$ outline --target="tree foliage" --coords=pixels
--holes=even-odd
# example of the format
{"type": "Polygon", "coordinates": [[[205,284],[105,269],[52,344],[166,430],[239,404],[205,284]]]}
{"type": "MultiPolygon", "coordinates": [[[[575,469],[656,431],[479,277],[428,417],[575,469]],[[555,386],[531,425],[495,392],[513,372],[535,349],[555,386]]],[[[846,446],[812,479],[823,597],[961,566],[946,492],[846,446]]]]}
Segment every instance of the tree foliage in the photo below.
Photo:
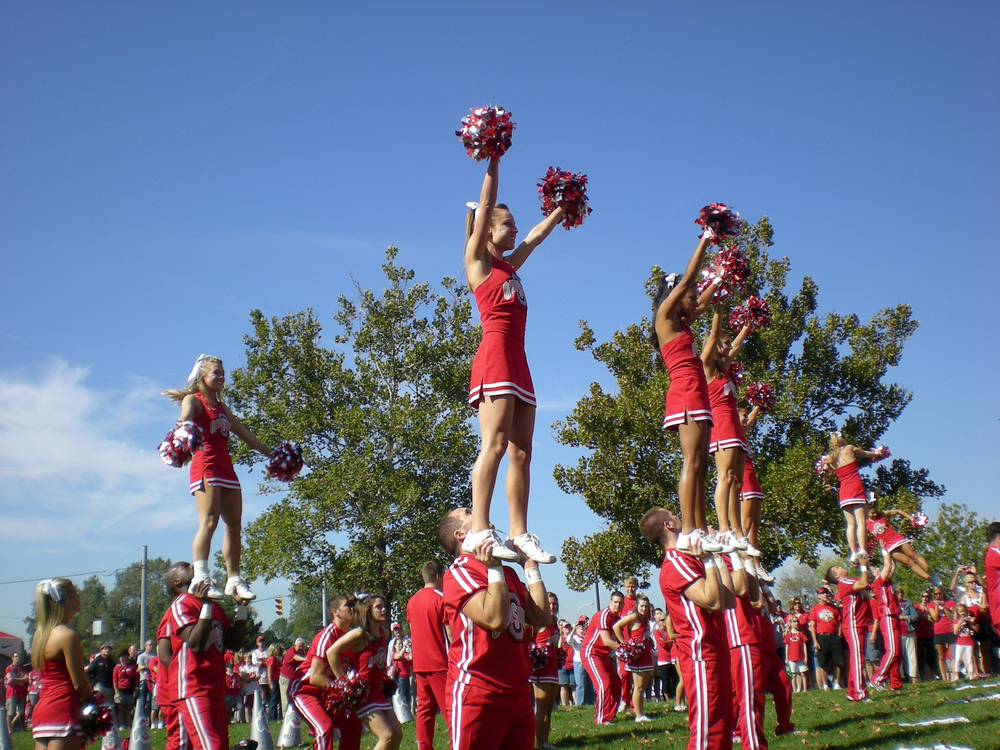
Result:
{"type": "MultiPolygon", "coordinates": [[[[251,311],[252,333],[245,336],[247,365],[232,372],[231,404],[248,426],[269,445],[289,438],[302,444],[308,470],[292,482],[287,493],[245,529],[244,569],[251,577],[289,577],[299,586],[317,587],[325,574],[332,592],[365,588],[402,603],[408,592],[420,587],[419,568],[426,559],[440,557],[434,531],[438,519],[449,509],[470,502],[470,469],[478,447],[466,403],[469,368],[481,334],[472,324],[468,294],[453,277],[444,278],[440,294],[425,282],[414,282],[414,272],[396,264],[397,249],[389,247],[383,267],[387,285],[379,295],[356,284],[356,299],[340,294],[335,321],[339,329],[330,349],[321,344],[322,326],[310,310],[267,320],[259,310],[251,311]]],[[[241,445],[236,457],[248,464],[260,458],[241,445]]]]}
{"type": "MultiPolygon", "coordinates": [[[[750,336],[739,358],[745,369],[745,383],[759,379],[774,384],[779,399],[773,412],[762,415],[749,439],[757,473],[765,494],[760,541],[769,567],[791,557],[815,564],[820,547],[842,548],[844,523],[834,495],[815,477],[814,462],[826,448],[829,431],[840,429],[850,441],[863,446],[873,445],[909,403],[912,395],[901,385],[885,381],[889,368],[899,364],[904,344],[918,327],[907,304],[881,310],[867,324],[850,314],[816,315],[818,286],[807,276],[793,295],[786,291],[790,261],[770,258],[773,230],[767,218],[745,226],[740,241],[753,269],[746,293],[760,295],[770,303],[772,325],[750,336]]],[[[609,586],[626,572],[640,572],[659,563],[660,553],[640,539],[635,522],[654,504],[678,509],[676,486],[682,461],[677,434],[662,430],[662,413],[669,380],[660,356],[648,344],[649,319],[644,317],[600,343],[585,320],[575,348],[590,353],[616,379],[613,390],[594,382],[566,419],[553,424],[558,442],[584,451],[575,465],[556,465],[553,477],[564,492],[580,495],[609,526],[583,539],[569,538],[563,545],[570,586],[579,591],[597,578],[609,586]]],[[[907,462],[898,462],[877,477],[892,497],[915,507],[923,496],[936,496],[944,490],[928,480],[926,470],[911,471],[907,462]]],[[[644,285],[651,298],[664,271],[656,265],[644,285]]],[[[694,326],[696,338],[703,337],[711,321],[708,313],[694,326]]],[[[711,500],[714,475],[709,474],[709,514],[714,514],[711,500]]]]}

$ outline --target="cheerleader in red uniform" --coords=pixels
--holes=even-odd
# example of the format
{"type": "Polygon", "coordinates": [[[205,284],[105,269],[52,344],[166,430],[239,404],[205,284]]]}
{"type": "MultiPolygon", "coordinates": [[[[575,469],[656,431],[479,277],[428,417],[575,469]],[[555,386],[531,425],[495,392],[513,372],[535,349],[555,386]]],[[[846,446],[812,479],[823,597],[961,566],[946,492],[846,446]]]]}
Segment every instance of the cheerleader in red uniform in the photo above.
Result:
{"type": "Polygon", "coordinates": [[[861,480],[857,463],[858,457],[876,461],[880,456],[874,452],[861,449],[853,445],[848,444],[839,432],[830,433],[829,450],[827,456],[827,466],[835,471],[839,482],[839,506],[843,512],[846,524],[846,537],[851,553],[850,562],[863,561],[867,559],[867,529],[866,520],[868,496],[867,491],[861,480]]]}
{"type": "Polygon", "coordinates": [[[162,393],[181,405],[180,421],[193,421],[201,430],[205,449],[195,452],[190,465],[190,492],[195,496],[199,519],[199,527],[195,535],[192,549],[194,573],[191,590],[202,580],[210,581],[209,597],[217,599],[232,595],[246,602],[256,598],[240,572],[242,497],[240,484],[233,467],[228,446],[230,432],[234,433],[251,447],[267,457],[272,451],[254,436],[232,413],[223,402],[221,396],[225,383],[225,372],[222,359],[201,354],[196,363],[183,390],[167,390],[162,393]],[[220,517],[226,523],[222,549],[228,575],[224,595],[211,580],[208,565],[211,542],[220,517]]]}
{"type": "MultiPolygon", "coordinates": [[[[713,231],[705,229],[683,275],[672,273],[661,279],[653,303],[653,320],[650,343],[661,355],[668,372],[670,382],[667,394],[663,428],[678,432],[683,458],[682,468],[678,484],[678,493],[681,510],[682,532],[678,537],[677,550],[690,551],[690,534],[706,537],[705,485],[712,418],[708,387],[702,363],[695,351],[690,326],[706,309],[721,280],[715,279],[699,297],[697,293],[699,271],[706,249],[714,237],[713,231]]],[[[702,549],[709,552],[720,552],[723,546],[715,540],[702,538],[702,549]]]]}
{"type": "Polygon", "coordinates": [[[650,622],[653,612],[648,597],[640,594],[636,599],[636,604],[634,610],[616,621],[613,626],[614,633],[620,642],[633,641],[641,643],[644,647],[641,656],[634,662],[627,665],[627,670],[633,674],[633,685],[632,700],[636,722],[647,722],[653,720],[644,714],[644,698],[653,674],[655,664],[653,639],[650,629],[650,622]]]}
{"type": "Polygon", "coordinates": [[[914,550],[911,541],[892,528],[888,522],[888,517],[899,516],[906,518],[912,523],[913,517],[904,511],[892,508],[880,513],[877,504],[877,494],[873,493],[869,498],[866,527],[868,537],[874,541],[879,543],[884,553],[891,555],[893,560],[908,567],[913,573],[936,586],[941,586],[940,578],[932,572],[925,558],[914,550]]]}
{"type": "Polygon", "coordinates": [[[534,632],[533,645],[544,647],[547,652],[547,661],[545,666],[538,670],[533,670],[529,679],[533,686],[535,709],[535,747],[540,748],[553,747],[549,742],[551,726],[551,715],[555,708],[558,696],[558,672],[559,668],[558,657],[559,631],[557,626],[559,609],[557,595],[549,591],[547,595],[551,621],[549,625],[534,632]]]}
{"type": "Polygon", "coordinates": [[[385,601],[381,596],[362,595],[355,608],[354,620],[358,625],[340,638],[331,646],[328,656],[329,665],[339,679],[345,676],[340,654],[352,654],[359,675],[368,685],[368,699],[365,705],[354,710],[356,714],[378,740],[373,750],[396,750],[401,744],[402,731],[391,704],[391,699],[383,693],[388,658],[385,601]]]}
{"type": "Polygon", "coordinates": [[[532,229],[521,243],[516,244],[518,229],[508,206],[497,203],[498,159],[489,163],[478,204],[472,204],[466,220],[465,272],[482,320],[483,336],[472,365],[469,404],[477,409],[483,445],[472,472],[472,532],[465,537],[463,551],[470,553],[485,539],[494,535],[493,557],[516,562],[520,553],[538,563],[554,563],[556,558],[540,547],[538,537],[526,532],[531,450],[536,402],[524,349],[527,302],[517,271],[564,216],[564,208],[560,206],[532,229]],[[490,506],[500,462],[506,453],[508,460],[506,487],[510,520],[510,535],[505,545],[490,525],[490,506]]]}
{"type": "Polygon", "coordinates": [[[736,394],[736,384],[730,379],[728,371],[750,332],[750,325],[745,325],[734,340],[728,331],[723,330],[721,305],[716,305],[711,330],[703,342],[702,359],[712,411],[712,423],[709,453],[714,454],[717,472],[715,503],[719,526],[718,540],[723,546],[723,552],[741,550],[754,557],[760,557],[760,551],[748,542],[742,527],[741,498],[742,481],[748,448],[739,415],[736,394]]]}
{"type": "Polygon", "coordinates": [[[36,626],[32,646],[32,667],[41,674],[42,690],[33,711],[32,733],[38,750],[77,750],[82,732],[80,721],[81,702],[91,699],[92,690],[86,676],[80,639],[68,625],[80,609],[79,595],[72,582],[63,577],[41,581],[36,588],[36,626]]]}
{"type": "MultiPolygon", "coordinates": [[[[745,459],[740,495],[741,503],[742,527],[747,537],[749,546],[759,549],[758,538],[762,508],[763,494],[755,469],[752,457],[749,451],[749,444],[747,440],[747,453],[745,459]]],[[[739,415],[744,435],[749,434],[759,416],[760,408],[756,406],[748,412],[743,406],[739,410],[739,415]]],[[[757,578],[766,583],[773,583],[774,578],[761,564],[759,557],[755,558],[757,578]]]]}

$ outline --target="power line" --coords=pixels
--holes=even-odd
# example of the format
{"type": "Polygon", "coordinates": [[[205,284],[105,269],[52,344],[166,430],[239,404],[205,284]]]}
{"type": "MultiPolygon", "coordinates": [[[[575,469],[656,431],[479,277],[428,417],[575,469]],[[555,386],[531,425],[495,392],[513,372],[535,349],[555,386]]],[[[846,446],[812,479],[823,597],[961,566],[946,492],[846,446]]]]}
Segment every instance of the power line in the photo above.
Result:
{"type": "MultiPolygon", "coordinates": [[[[107,577],[119,572],[126,570],[126,568],[120,568],[107,571],[100,570],[73,574],[65,574],[57,577],[71,578],[76,577],[90,575],[101,575],[107,577]]],[[[37,583],[43,579],[39,578],[30,578],[21,580],[7,581],[0,581],[0,585],[4,585],[26,583],[37,583]]]]}

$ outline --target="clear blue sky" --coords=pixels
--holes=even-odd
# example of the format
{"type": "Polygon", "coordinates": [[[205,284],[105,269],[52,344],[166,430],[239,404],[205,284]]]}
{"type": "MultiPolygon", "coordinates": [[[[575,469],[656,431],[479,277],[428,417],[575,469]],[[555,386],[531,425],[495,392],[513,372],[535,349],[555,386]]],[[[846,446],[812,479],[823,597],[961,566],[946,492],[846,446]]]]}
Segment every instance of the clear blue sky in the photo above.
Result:
{"type": "MultiPolygon", "coordinates": [[[[793,286],[808,274],[820,285],[820,309],[870,316],[883,307],[908,301],[921,325],[891,377],[914,392],[914,402],[884,438],[889,447],[948,487],[947,499],[995,516],[998,472],[997,232],[1000,100],[1000,5],[994,2],[841,4],[789,3],[514,3],[503,6],[433,3],[89,3],[8,1],[0,5],[0,489],[0,581],[118,568],[138,558],[143,543],[153,556],[187,559],[196,520],[184,473],[161,466],[154,449],[177,413],[158,391],[181,384],[199,352],[213,353],[239,366],[251,307],[273,316],[310,307],[330,326],[337,293],[351,293],[350,276],[378,286],[384,249],[392,243],[423,280],[460,274],[464,203],[477,197],[484,167],[467,159],[453,132],[469,108],[495,102],[511,110],[519,127],[502,167],[500,193],[524,229],[539,216],[534,184],[550,164],[589,174],[594,215],[581,229],[555,232],[521,272],[531,305],[527,346],[540,404],[533,469],[531,523],[556,551],[566,535],[592,533],[598,522],[580,499],[561,494],[551,479],[552,466],[577,456],[554,443],[547,425],[563,417],[592,381],[610,378],[571,344],[584,317],[602,338],[649,311],[641,285],[653,263],[680,270],[695,241],[697,209],[714,199],[730,203],[751,220],[768,214],[776,230],[775,254],[791,258],[793,286]]],[[[21,634],[33,587],[0,585],[0,629],[21,634]]],[[[594,598],[566,591],[559,565],[547,574],[568,615],[594,598]]],[[[245,517],[254,519],[270,501],[253,493],[259,477],[245,474],[245,517]]],[[[261,597],[285,592],[285,583],[257,586],[261,597]]]]}

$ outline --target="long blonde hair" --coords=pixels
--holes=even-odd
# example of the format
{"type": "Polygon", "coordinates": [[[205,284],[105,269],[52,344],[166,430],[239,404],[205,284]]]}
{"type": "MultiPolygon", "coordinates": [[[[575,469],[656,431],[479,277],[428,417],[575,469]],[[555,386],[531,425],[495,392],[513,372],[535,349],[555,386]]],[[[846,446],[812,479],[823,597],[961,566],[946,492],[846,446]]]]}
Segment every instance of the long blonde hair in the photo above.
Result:
{"type": "Polygon", "coordinates": [[[829,441],[827,457],[827,465],[831,470],[838,465],[840,450],[847,445],[847,441],[842,436],[839,432],[831,432],[829,441]]]}
{"type": "MultiPolygon", "coordinates": [[[[194,382],[182,389],[170,389],[163,391],[161,395],[168,396],[173,402],[180,402],[188,395],[200,392],[204,397],[209,397],[209,392],[203,381],[203,377],[210,368],[212,366],[216,364],[223,365],[223,361],[220,358],[212,356],[204,356],[201,360],[200,368],[194,382]]],[[[221,404],[222,402],[221,394],[216,394],[212,397],[221,404]]]]}
{"type": "Polygon", "coordinates": [[[44,654],[48,639],[53,629],[65,622],[68,603],[75,587],[68,578],[56,578],[40,582],[36,587],[35,597],[36,615],[36,627],[32,643],[31,656],[32,667],[37,671],[42,671],[45,658],[44,654]]]}

